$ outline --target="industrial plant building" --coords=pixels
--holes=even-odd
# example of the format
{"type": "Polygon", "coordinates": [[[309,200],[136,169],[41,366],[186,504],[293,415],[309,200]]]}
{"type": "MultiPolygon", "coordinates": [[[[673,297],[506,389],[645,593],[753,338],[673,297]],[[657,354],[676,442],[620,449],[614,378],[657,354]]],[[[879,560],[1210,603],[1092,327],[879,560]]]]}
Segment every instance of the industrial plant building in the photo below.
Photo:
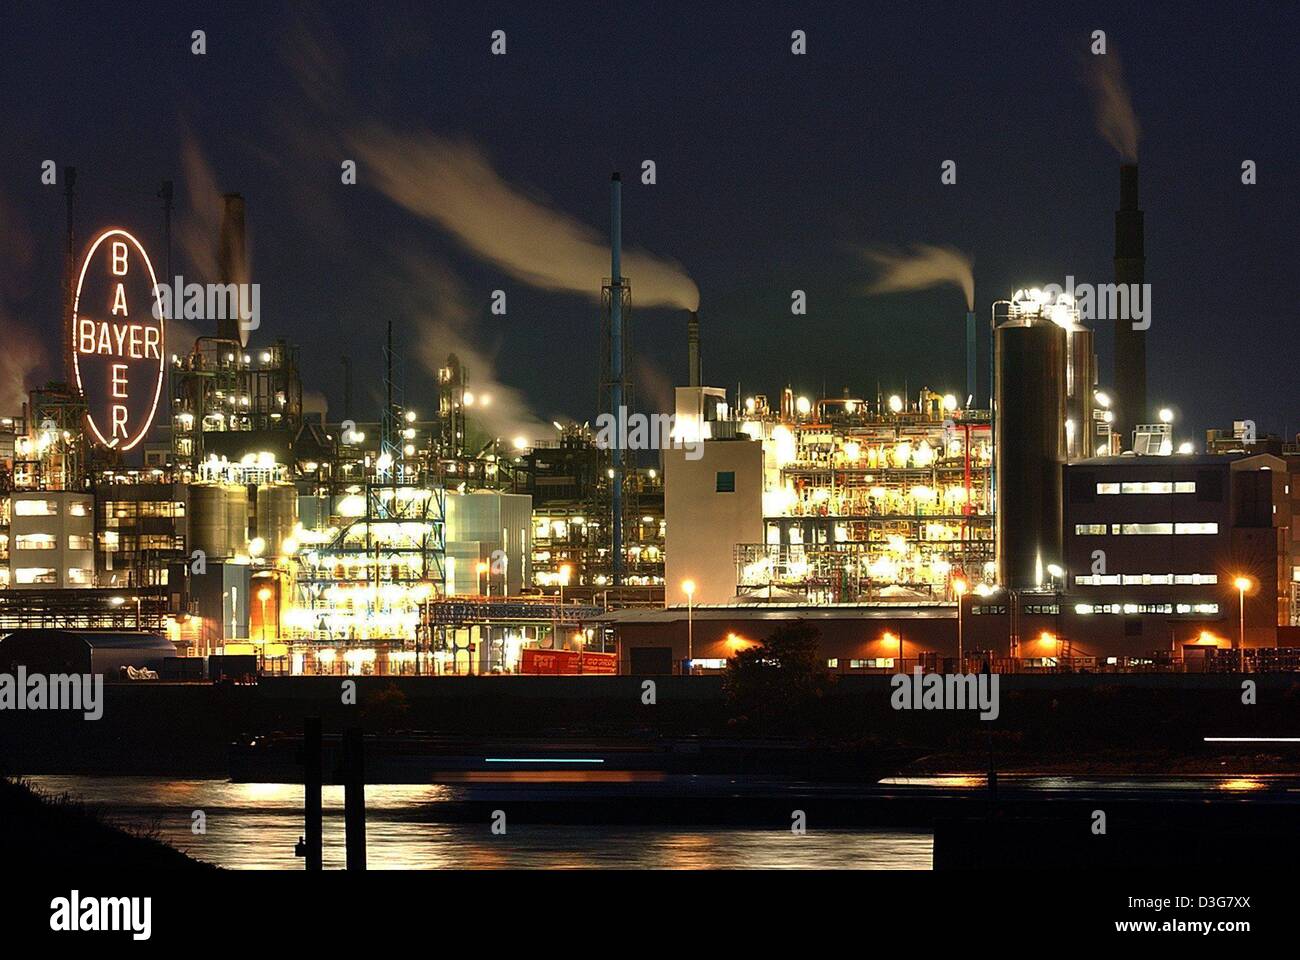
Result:
{"type": "MultiPolygon", "coordinates": [[[[70,358],[68,379],[31,392],[29,404],[0,420],[0,628],[163,630],[183,657],[254,654],[263,670],[298,673],[512,673],[531,670],[666,672],[722,669],[728,657],[793,620],[816,626],[828,670],[847,672],[985,664],[1005,670],[1220,664],[1226,652],[1259,665],[1286,661],[1298,613],[1300,449],[1245,427],[1210,435],[1204,454],[1174,444],[1170,422],[1146,407],[1144,332],[1118,320],[1114,390],[1101,381],[1090,323],[1070,296],[1028,287],[991,305],[988,389],[979,389],[976,315],[965,317],[967,383],[803,396],[788,384],[769,395],[732,393],[704,382],[699,313],[685,315],[688,384],[676,388],[671,441],[652,451],[605,439],[587,423],[556,424],[548,437],[492,436],[480,415],[492,400],[457,356],[449,353],[428,396],[407,396],[389,324],[381,410],[353,411],[350,359],[342,360],[343,416],[311,408],[295,346],[278,338],[261,343],[227,317],[190,343],[169,344],[156,369],[114,355],[108,396],[70,358]],[[111,440],[96,425],[111,410],[111,440]],[[127,410],[130,389],[146,400],[127,410]]],[[[620,181],[611,180],[612,268],[601,284],[599,412],[621,418],[635,400],[630,368],[632,280],[622,275],[620,181]]],[[[1116,225],[1116,281],[1140,284],[1145,266],[1136,167],[1123,167],[1116,225]]],[[[220,280],[246,279],[242,196],[225,196],[220,280]]],[[[144,248],[124,231],[108,230],[89,249],[114,243],[113,268],[144,248]]]]}

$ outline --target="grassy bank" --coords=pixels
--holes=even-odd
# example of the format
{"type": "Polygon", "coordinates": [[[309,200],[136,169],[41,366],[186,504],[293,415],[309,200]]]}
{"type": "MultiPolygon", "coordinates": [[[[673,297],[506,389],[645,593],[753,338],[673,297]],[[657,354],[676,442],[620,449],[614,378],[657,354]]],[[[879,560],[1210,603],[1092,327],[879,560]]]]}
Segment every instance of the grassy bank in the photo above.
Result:
{"type": "Polygon", "coordinates": [[[35,789],[20,779],[0,778],[0,846],[14,862],[35,864],[42,869],[59,869],[111,867],[116,870],[181,870],[213,868],[165,844],[151,831],[127,830],[114,824],[93,808],[66,795],[56,796],[35,789]]]}

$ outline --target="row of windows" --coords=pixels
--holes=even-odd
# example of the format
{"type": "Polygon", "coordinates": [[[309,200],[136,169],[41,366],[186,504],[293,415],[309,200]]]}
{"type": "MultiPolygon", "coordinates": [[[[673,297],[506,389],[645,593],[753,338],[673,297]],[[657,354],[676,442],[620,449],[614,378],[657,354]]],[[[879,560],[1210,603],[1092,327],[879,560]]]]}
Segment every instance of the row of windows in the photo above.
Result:
{"type": "Polygon", "coordinates": [[[1175,523],[1157,522],[1155,523],[1114,523],[1110,524],[1098,523],[1083,523],[1075,525],[1075,533],[1079,536],[1122,535],[1211,535],[1219,533],[1219,526],[1217,522],[1181,522],[1175,523]]]}
{"type": "Polygon", "coordinates": [[[1192,481],[1148,481],[1146,482],[1097,482],[1096,491],[1098,495],[1196,493],[1196,483],[1192,481]]]}
{"type": "Polygon", "coordinates": [[[1141,603],[1110,604],[1076,604],[1074,609],[1077,614],[1085,615],[1092,614],[1192,614],[1213,615],[1219,612],[1219,603],[1141,603]]]}
{"type": "MultiPolygon", "coordinates": [[[[16,584],[23,585],[54,585],[58,583],[57,569],[45,567],[24,567],[14,570],[16,584]]],[[[93,571],[85,568],[68,568],[67,573],[68,583],[85,585],[93,582],[93,571]]]]}
{"type": "MultiPolygon", "coordinates": [[[[37,533],[35,534],[18,534],[15,538],[15,548],[21,550],[54,550],[58,542],[54,534],[37,533]]],[[[68,535],[67,540],[67,549],[72,550],[92,550],[92,538],[87,535],[68,535]]]]}
{"type": "MultiPolygon", "coordinates": [[[[849,669],[893,669],[895,662],[895,658],[871,658],[869,659],[849,659],[848,664],[849,669]]],[[[832,669],[838,669],[841,661],[837,658],[827,659],[827,668],[832,669]]]]}
{"type": "MultiPolygon", "coordinates": [[[[1060,613],[1059,603],[1029,603],[1022,606],[1022,613],[1030,615],[1047,615],[1054,616],[1060,613]]],[[[971,607],[971,615],[1006,615],[1008,611],[1008,606],[1004,604],[976,604],[971,607]]]]}
{"type": "Polygon", "coordinates": [[[1216,574],[1191,573],[1187,574],[1145,574],[1113,574],[1105,575],[1099,574],[1075,576],[1076,586],[1130,585],[1210,585],[1217,584],[1218,578],[1216,574]]]}
{"type": "Polygon", "coordinates": [[[106,518],[118,518],[125,519],[139,517],[179,518],[185,516],[185,503],[181,501],[105,501],[102,505],[102,515],[106,518]]]}
{"type": "Polygon", "coordinates": [[[106,552],[114,552],[140,550],[172,551],[184,549],[184,537],[167,534],[141,534],[137,536],[123,535],[116,531],[105,531],[100,534],[101,548],[106,552]]]}
{"type": "MultiPolygon", "coordinates": [[[[15,500],[12,505],[13,516],[57,516],[59,512],[59,502],[51,500],[24,500],[15,500]]],[[[68,516],[79,517],[89,516],[88,504],[84,501],[72,501],[69,506],[68,516]]]]}

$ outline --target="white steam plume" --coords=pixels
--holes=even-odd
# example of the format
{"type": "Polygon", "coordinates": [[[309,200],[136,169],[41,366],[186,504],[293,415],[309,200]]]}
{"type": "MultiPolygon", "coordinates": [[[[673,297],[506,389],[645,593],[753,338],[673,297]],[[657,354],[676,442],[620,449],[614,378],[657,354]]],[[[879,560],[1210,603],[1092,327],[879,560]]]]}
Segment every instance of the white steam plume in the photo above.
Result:
{"type": "Polygon", "coordinates": [[[871,293],[883,293],[913,291],[948,285],[959,287],[964,293],[967,309],[974,310],[974,288],[973,263],[969,256],[952,247],[918,244],[906,253],[884,250],[865,250],[865,256],[881,268],[881,275],[868,288],[871,293]]]}
{"type": "Polygon", "coordinates": [[[507,444],[519,435],[530,441],[551,436],[553,428],[532,412],[523,393],[498,379],[492,354],[478,346],[473,335],[475,311],[468,294],[460,280],[440,262],[407,257],[407,275],[401,278],[400,291],[411,299],[409,306],[398,311],[399,315],[414,317],[419,331],[419,360],[434,377],[445,364],[449,354],[455,354],[466,371],[469,391],[479,398],[490,397],[486,405],[480,402],[468,410],[471,423],[490,435],[502,438],[507,444]]]}
{"type": "MultiPolygon", "coordinates": [[[[498,266],[520,280],[544,289],[568,291],[598,299],[602,278],[610,274],[609,244],[597,231],[531,197],[502,178],[479,149],[468,142],[448,139],[428,132],[401,134],[370,124],[349,138],[369,181],[398,205],[421,217],[439,224],[474,254],[498,266]]],[[[637,250],[624,251],[623,272],[631,281],[635,302],[643,306],[662,306],[698,309],[699,288],[677,263],[637,250]]]]}
{"type": "Polygon", "coordinates": [[[1097,130],[1107,142],[1111,144],[1125,162],[1137,163],[1140,127],[1135,113],[1118,54],[1113,49],[1104,54],[1093,55],[1087,72],[1089,83],[1093,91],[1097,130]]]}

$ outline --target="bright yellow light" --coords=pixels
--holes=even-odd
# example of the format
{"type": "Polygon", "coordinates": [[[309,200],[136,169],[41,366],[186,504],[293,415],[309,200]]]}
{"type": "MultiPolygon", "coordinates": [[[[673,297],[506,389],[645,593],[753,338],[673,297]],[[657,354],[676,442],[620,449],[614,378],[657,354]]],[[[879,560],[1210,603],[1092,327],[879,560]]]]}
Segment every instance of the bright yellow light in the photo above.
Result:
{"type": "Polygon", "coordinates": [[[1043,631],[1039,636],[1039,643],[1045,646],[1055,645],[1057,642],[1057,637],[1053,634],[1047,631],[1043,631]]]}
{"type": "Polygon", "coordinates": [[[960,597],[967,591],[967,584],[965,580],[958,578],[953,581],[952,587],[954,592],[960,597]]]}
{"type": "Polygon", "coordinates": [[[270,600],[272,592],[269,588],[263,587],[258,591],[257,596],[258,600],[264,603],[270,600]]]}
{"type": "Polygon", "coordinates": [[[261,556],[264,552],[266,548],[266,543],[264,539],[260,537],[254,537],[249,543],[249,554],[254,557],[261,556]]]}
{"type": "Polygon", "coordinates": [[[565,564],[559,568],[559,574],[561,582],[566,585],[568,584],[572,571],[571,565],[565,564]]]}
{"type": "Polygon", "coordinates": [[[1249,577],[1239,576],[1233,580],[1234,585],[1239,592],[1244,593],[1251,589],[1253,586],[1253,582],[1249,577]]]}
{"type": "Polygon", "coordinates": [[[526,438],[522,436],[518,436],[513,439],[513,445],[515,449],[521,451],[527,448],[528,442],[526,438]]]}
{"type": "Polygon", "coordinates": [[[895,413],[901,412],[903,408],[903,400],[897,395],[892,395],[889,399],[889,406],[891,411],[895,413]]]}
{"type": "Polygon", "coordinates": [[[287,537],[283,542],[281,548],[282,555],[290,556],[296,553],[299,548],[299,542],[293,537],[287,537]]]}
{"type": "Polygon", "coordinates": [[[696,588],[695,582],[690,579],[686,579],[681,585],[684,593],[689,597],[693,596],[696,588]]]}
{"type": "Polygon", "coordinates": [[[801,415],[807,415],[811,409],[811,401],[806,397],[800,396],[796,402],[796,411],[801,415]]]}
{"type": "Polygon", "coordinates": [[[475,569],[477,574],[481,575],[489,571],[489,565],[485,562],[480,561],[476,565],[475,569]]]}

